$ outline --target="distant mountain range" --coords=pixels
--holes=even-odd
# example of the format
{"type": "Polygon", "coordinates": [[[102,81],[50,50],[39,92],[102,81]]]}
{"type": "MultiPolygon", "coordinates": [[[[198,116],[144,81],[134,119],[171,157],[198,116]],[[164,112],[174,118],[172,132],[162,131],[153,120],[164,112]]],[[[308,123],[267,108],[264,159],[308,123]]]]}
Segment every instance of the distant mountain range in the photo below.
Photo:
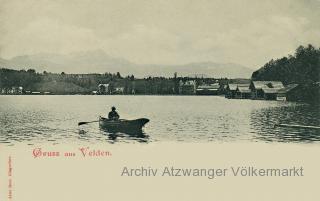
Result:
{"type": "Polygon", "coordinates": [[[0,59],[0,68],[23,69],[27,69],[32,68],[39,72],[47,71],[48,72],[59,73],[63,72],[68,73],[103,73],[107,72],[114,73],[119,72],[123,75],[129,75],[133,74],[137,77],[157,76],[172,77],[175,71],[180,76],[193,76],[214,77],[218,78],[222,77],[233,78],[250,78],[253,70],[238,64],[230,63],[222,63],[206,62],[190,63],[183,65],[160,65],[154,64],[146,65],[136,64],[125,59],[112,57],[102,51],[98,50],[97,51],[81,52],[73,53],[68,55],[56,54],[42,54],[18,56],[11,59],[10,60],[0,59]]]}

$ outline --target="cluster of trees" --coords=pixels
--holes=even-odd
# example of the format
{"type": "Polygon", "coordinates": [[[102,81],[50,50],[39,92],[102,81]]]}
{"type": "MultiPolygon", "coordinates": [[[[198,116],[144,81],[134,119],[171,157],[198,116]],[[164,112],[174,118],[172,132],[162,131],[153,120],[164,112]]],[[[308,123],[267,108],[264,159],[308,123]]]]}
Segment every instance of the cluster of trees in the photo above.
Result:
{"type": "MultiPolygon", "coordinates": [[[[9,89],[13,87],[23,86],[24,91],[29,91],[50,92],[54,94],[89,94],[97,90],[99,84],[109,84],[109,90],[114,92],[117,87],[123,87],[123,94],[175,94],[180,93],[178,89],[180,80],[185,81],[192,79],[195,79],[198,85],[203,84],[209,84],[217,80],[213,78],[200,78],[178,77],[176,73],[172,78],[158,77],[149,77],[141,79],[137,79],[132,75],[124,77],[117,73],[113,74],[109,73],[101,74],[67,74],[63,72],[59,74],[47,72],[39,73],[32,69],[26,70],[16,70],[0,68],[0,89],[9,89]]],[[[228,79],[220,79],[221,83],[226,83],[228,79]]]]}
{"type": "Polygon", "coordinates": [[[273,59],[267,63],[261,68],[252,74],[252,80],[273,80],[282,81],[285,85],[294,83],[300,85],[301,93],[301,98],[306,101],[319,102],[320,94],[320,90],[319,86],[320,80],[320,48],[318,49],[311,45],[305,46],[299,46],[296,50],[294,55],[289,55],[289,56],[274,60],[273,59]]]}
{"type": "Polygon", "coordinates": [[[41,81],[41,75],[34,70],[33,69],[25,70],[21,70],[17,71],[17,70],[8,69],[0,68],[0,88],[10,88],[14,86],[23,86],[27,88],[28,88],[32,87],[34,83],[37,83],[41,81]]]}
{"type": "Polygon", "coordinates": [[[314,83],[320,81],[320,48],[317,49],[311,45],[306,46],[308,47],[299,46],[296,50],[295,55],[289,55],[288,57],[284,57],[280,59],[274,60],[273,59],[267,63],[260,69],[256,71],[252,74],[252,80],[276,80],[281,81],[285,84],[298,83],[296,84],[314,83]]]}
{"type": "MultiPolygon", "coordinates": [[[[108,73],[104,74],[87,74],[82,75],[72,74],[67,74],[63,72],[61,74],[49,73],[45,71],[41,73],[36,72],[34,69],[22,70],[17,70],[2,68],[0,68],[0,89],[9,89],[13,87],[23,86],[24,90],[37,91],[48,91],[59,94],[80,93],[89,93],[93,90],[96,90],[98,83],[107,83],[118,80],[123,79],[119,73],[115,74],[108,73]]],[[[132,79],[132,75],[128,78],[132,79]]]]}
{"type": "MultiPolygon", "coordinates": [[[[164,94],[179,94],[179,84],[182,80],[183,83],[189,80],[196,80],[196,86],[203,85],[207,85],[219,82],[221,89],[230,82],[232,83],[235,80],[230,80],[226,78],[214,79],[216,78],[190,77],[178,77],[176,72],[171,78],[161,77],[148,77],[140,79],[135,78],[134,75],[122,76],[119,72],[115,73],[93,74],[68,74],[64,72],[60,73],[52,73],[45,71],[41,73],[37,72],[33,69],[25,70],[17,70],[0,68],[0,94],[2,88],[8,91],[13,87],[23,87],[24,92],[28,91],[47,92],[54,94],[92,94],[93,91],[97,91],[102,94],[118,93],[117,88],[123,88],[122,94],[164,94]],[[102,90],[98,87],[99,84],[108,84],[108,90],[102,90]]],[[[99,86],[103,88],[104,85],[99,86]]]]}

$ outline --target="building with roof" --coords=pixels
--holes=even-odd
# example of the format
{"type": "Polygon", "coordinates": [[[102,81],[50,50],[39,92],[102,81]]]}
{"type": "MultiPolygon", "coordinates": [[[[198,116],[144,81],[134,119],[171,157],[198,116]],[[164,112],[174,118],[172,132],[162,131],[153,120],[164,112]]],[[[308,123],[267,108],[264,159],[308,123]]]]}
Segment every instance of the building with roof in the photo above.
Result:
{"type": "Polygon", "coordinates": [[[225,97],[228,98],[241,98],[242,94],[241,96],[242,91],[244,93],[248,93],[244,91],[248,91],[245,89],[249,89],[250,83],[229,83],[226,88],[226,93],[225,97]],[[237,89],[240,87],[241,93],[238,89],[238,93],[237,94],[237,89]]]}
{"type": "Polygon", "coordinates": [[[99,83],[98,88],[97,94],[109,94],[110,93],[110,89],[109,88],[110,84],[100,84],[99,83]]]}
{"type": "Polygon", "coordinates": [[[192,95],[196,94],[196,81],[194,80],[190,80],[184,81],[180,80],[179,85],[179,94],[188,95],[192,95]]]}
{"type": "Polygon", "coordinates": [[[237,86],[235,97],[235,98],[244,99],[250,99],[251,97],[251,91],[249,87],[250,85],[248,84],[246,85],[241,85],[237,86]]]}
{"type": "Polygon", "coordinates": [[[116,94],[124,94],[125,89],[124,91],[125,88],[122,86],[118,86],[116,87],[115,87],[113,92],[111,93],[116,94]]]}
{"type": "Polygon", "coordinates": [[[251,91],[251,98],[256,99],[257,99],[276,100],[277,94],[279,90],[284,88],[284,87],[281,81],[252,81],[249,87],[249,88],[251,91]]]}
{"type": "Polygon", "coordinates": [[[215,84],[203,85],[199,85],[196,89],[196,94],[199,95],[218,95],[220,91],[220,84],[218,83],[213,83],[215,84]]]}
{"type": "Polygon", "coordinates": [[[263,95],[263,99],[268,100],[276,100],[277,94],[279,90],[280,89],[274,88],[262,88],[263,95]]]}
{"type": "Polygon", "coordinates": [[[0,88],[0,94],[9,94],[16,95],[23,94],[24,92],[23,87],[21,86],[16,87],[18,86],[12,86],[14,87],[6,88],[0,88]]]}
{"type": "Polygon", "coordinates": [[[228,84],[226,88],[226,92],[225,97],[228,98],[235,98],[237,86],[237,84],[228,84]]]}
{"type": "Polygon", "coordinates": [[[293,101],[298,100],[301,95],[300,93],[299,86],[298,84],[289,84],[291,85],[287,85],[286,87],[279,90],[278,89],[276,100],[283,101],[293,101]]]}

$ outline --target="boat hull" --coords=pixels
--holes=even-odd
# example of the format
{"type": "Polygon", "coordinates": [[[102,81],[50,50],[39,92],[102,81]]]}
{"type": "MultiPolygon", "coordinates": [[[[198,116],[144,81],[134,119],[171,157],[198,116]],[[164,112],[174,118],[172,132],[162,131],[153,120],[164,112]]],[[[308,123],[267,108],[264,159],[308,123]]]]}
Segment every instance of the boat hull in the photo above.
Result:
{"type": "Polygon", "coordinates": [[[126,133],[131,132],[142,131],[143,126],[150,121],[148,120],[150,119],[143,118],[132,120],[126,120],[122,119],[118,120],[112,120],[101,117],[99,117],[99,126],[100,128],[110,132],[122,132],[126,133]]]}

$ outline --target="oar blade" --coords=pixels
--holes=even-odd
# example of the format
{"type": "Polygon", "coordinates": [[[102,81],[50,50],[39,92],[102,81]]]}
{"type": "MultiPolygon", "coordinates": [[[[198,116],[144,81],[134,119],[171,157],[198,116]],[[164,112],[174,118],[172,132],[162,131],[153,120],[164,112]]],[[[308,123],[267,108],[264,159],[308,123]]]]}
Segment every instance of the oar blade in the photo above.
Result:
{"type": "Polygon", "coordinates": [[[96,121],[84,122],[80,122],[79,121],[78,126],[85,124],[97,122],[100,120],[94,120],[96,121]]]}
{"type": "Polygon", "coordinates": [[[80,122],[79,121],[78,126],[89,123],[90,122],[80,122]]]}

